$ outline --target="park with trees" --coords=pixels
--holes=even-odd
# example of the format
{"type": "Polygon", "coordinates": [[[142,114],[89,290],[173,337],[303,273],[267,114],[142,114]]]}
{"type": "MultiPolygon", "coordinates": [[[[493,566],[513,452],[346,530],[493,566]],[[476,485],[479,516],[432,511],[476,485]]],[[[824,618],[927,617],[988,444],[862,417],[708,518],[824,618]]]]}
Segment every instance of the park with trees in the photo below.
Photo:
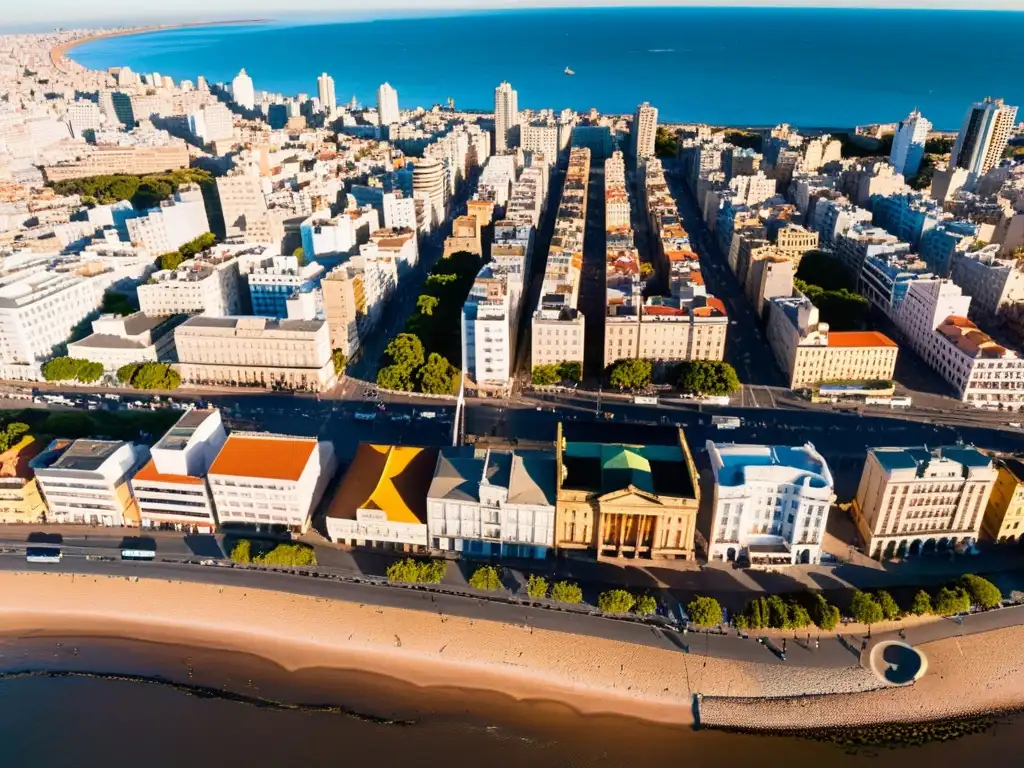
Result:
{"type": "Polygon", "coordinates": [[[158,259],[159,269],[164,270],[175,270],[184,261],[191,258],[212,247],[216,244],[216,237],[211,233],[207,232],[180,246],[177,250],[163,254],[158,259]]]}
{"type": "Polygon", "coordinates": [[[44,379],[51,382],[76,381],[80,383],[89,384],[99,381],[105,372],[102,364],[83,359],[62,356],[53,358],[42,365],[41,370],[44,379]]]}
{"type": "Polygon", "coordinates": [[[189,184],[210,185],[214,183],[212,175],[198,167],[144,175],[112,174],[86,177],[53,182],[51,186],[57,194],[66,195],[78,194],[85,205],[105,205],[128,199],[136,210],[143,210],[157,206],[161,201],[166,200],[182,186],[189,184]]]}
{"type": "Polygon", "coordinates": [[[683,362],[679,369],[678,388],[683,392],[703,395],[720,396],[725,396],[739,390],[740,382],[733,366],[723,361],[707,360],[696,360],[683,362]]]}
{"type": "Polygon", "coordinates": [[[795,276],[794,287],[806,296],[818,309],[821,322],[827,323],[831,330],[845,331],[862,329],[865,325],[870,303],[865,297],[856,292],[856,286],[846,272],[840,260],[833,255],[822,251],[811,251],[803,256],[795,276]]]}

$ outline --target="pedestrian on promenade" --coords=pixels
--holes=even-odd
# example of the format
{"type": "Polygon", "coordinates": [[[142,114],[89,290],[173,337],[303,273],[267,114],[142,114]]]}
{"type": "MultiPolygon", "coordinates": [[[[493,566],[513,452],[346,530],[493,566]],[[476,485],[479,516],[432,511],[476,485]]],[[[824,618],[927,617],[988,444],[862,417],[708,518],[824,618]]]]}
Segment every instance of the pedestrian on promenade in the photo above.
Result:
{"type": "Polygon", "coordinates": [[[784,637],[782,643],[782,651],[783,655],[785,655],[787,650],[787,641],[784,637]]]}
{"type": "Polygon", "coordinates": [[[820,648],[820,635],[816,638],[815,643],[815,647],[816,649],[820,648]]]}

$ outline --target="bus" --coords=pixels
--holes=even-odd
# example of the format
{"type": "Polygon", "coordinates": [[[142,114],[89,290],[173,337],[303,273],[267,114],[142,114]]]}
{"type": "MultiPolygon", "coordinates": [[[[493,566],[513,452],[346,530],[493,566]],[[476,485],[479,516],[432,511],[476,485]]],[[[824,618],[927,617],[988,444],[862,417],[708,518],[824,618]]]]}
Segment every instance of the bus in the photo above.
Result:
{"type": "Polygon", "coordinates": [[[634,404],[642,405],[646,405],[657,406],[659,402],[659,398],[655,396],[634,396],[633,400],[634,404]]]}
{"type": "Polygon", "coordinates": [[[740,427],[742,423],[739,417],[733,416],[712,416],[712,424],[719,429],[734,429],[740,427]]]}
{"type": "Polygon", "coordinates": [[[26,554],[26,561],[30,563],[60,563],[62,558],[62,551],[60,547],[40,546],[27,547],[26,554]]]}
{"type": "Polygon", "coordinates": [[[121,560],[152,561],[156,556],[156,543],[151,537],[125,537],[121,543],[121,560]]]}
{"type": "Polygon", "coordinates": [[[121,549],[121,559],[124,560],[147,561],[152,561],[156,556],[155,550],[151,549],[121,549]]]}

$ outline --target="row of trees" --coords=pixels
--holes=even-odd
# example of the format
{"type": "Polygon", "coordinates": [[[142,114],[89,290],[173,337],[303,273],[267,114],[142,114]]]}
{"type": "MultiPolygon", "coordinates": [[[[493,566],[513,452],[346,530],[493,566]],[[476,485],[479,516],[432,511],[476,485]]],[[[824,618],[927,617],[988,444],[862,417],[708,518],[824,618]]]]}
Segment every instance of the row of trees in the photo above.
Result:
{"type": "Polygon", "coordinates": [[[216,244],[216,237],[211,233],[207,232],[182,245],[175,251],[163,254],[159,258],[159,267],[163,270],[175,270],[184,260],[189,259],[210,248],[216,244]]]}
{"type": "Polygon", "coordinates": [[[828,603],[820,594],[808,593],[808,594],[786,599],[776,595],[755,598],[748,603],[743,612],[735,617],[734,622],[736,627],[743,630],[750,629],[754,630],[767,628],[778,629],[799,629],[814,625],[825,631],[830,631],[836,627],[840,619],[840,613],[837,607],[828,603]]]}
{"type": "Polygon", "coordinates": [[[394,583],[419,584],[437,584],[441,582],[447,569],[447,562],[443,560],[416,560],[409,557],[400,561],[396,561],[387,567],[386,574],[388,581],[394,583]]]}
{"type": "Polygon", "coordinates": [[[850,616],[860,623],[869,625],[885,620],[889,621],[898,619],[906,615],[918,616],[932,614],[940,616],[947,616],[968,612],[974,606],[987,610],[998,606],[1003,598],[1000,591],[990,580],[968,573],[955,582],[942,587],[933,594],[923,589],[916,592],[909,605],[904,608],[884,589],[869,593],[860,591],[855,592],[851,601],[850,616]]]}
{"type": "Polygon", "coordinates": [[[141,390],[175,390],[181,385],[181,375],[168,364],[153,362],[127,364],[119,368],[116,374],[118,380],[121,384],[141,390]]]}
{"type": "Polygon", "coordinates": [[[137,210],[153,207],[167,199],[181,186],[191,183],[207,185],[213,183],[213,176],[202,169],[190,168],[140,176],[124,174],[101,175],[53,182],[52,187],[57,193],[66,195],[79,194],[86,204],[107,204],[128,199],[137,210]]]}
{"type": "Polygon", "coordinates": [[[831,329],[839,331],[860,329],[864,326],[869,308],[869,300],[854,291],[856,287],[850,279],[839,259],[825,252],[812,251],[802,257],[794,282],[794,287],[809,298],[819,311],[821,321],[829,324],[831,329]]]}
{"type": "Polygon", "coordinates": [[[418,297],[416,309],[407,321],[404,332],[395,337],[387,346],[377,378],[378,385],[387,389],[403,391],[418,391],[430,394],[453,394],[458,391],[461,367],[461,315],[463,305],[482,264],[481,257],[462,251],[441,259],[435,264],[426,280],[423,293],[418,297]]]}
{"type": "MultiPolygon", "coordinates": [[[[682,362],[676,368],[675,384],[684,392],[708,395],[727,395],[739,389],[740,384],[734,368],[724,361],[704,360],[682,362]]],[[[652,384],[654,368],[650,360],[628,358],[616,361],[608,368],[608,380],[610,385],[621,390],[629,389],[633,390],[646,388],[652,384]]]]}
{"type": "Polygon", "coordinates": [[[542,364],[533,367],[531,375],[531,382],[537,386],[547,386],[567,382],[579,382],[582,378],[582,363],[574,361],[565,361],[560,363],[542,364]]]}
{"type": "Polygon", "coordinates": [[[81,383],[93,383],[100,380],[105,372],[102,364],[83,359],[62,356],[51,359],[42,365],[41,370],[43,376],[46,381],[77,381],[81,383]]]}
{"type": "Polygon", "coordinates": [[[229,558],[236,563],[270,566],[309,566],[317,564],[315,550],[309,545],[297,543],[282,543],[270,546],[265,542],[241,539],[232,547],[229,558]]]}

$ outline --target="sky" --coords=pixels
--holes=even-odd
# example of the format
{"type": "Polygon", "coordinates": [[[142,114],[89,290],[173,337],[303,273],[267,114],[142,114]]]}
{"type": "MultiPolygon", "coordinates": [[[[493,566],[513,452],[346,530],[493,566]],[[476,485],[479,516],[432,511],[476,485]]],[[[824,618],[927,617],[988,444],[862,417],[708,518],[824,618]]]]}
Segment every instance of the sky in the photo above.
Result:
{"type": "Polygon", "coordinates": [[[300,14],[321,15],[330,18],[353,16],[363,18],[412,13],[420,15],[438,10],[460,11],[549,7],[638,6],[753,6],[915,8],[978,10],[1024,10],[1024,0],[369,0],[214,0],[178,0],[127,5],[121,0],[93,0],[89,4],[76,0],[7,0],[0,28],[29,27],[44,29],[100,24],[122,26],[150,23],[172,23],[184,21],[229,20],[260,18],[286,19],[300,14]]]}

